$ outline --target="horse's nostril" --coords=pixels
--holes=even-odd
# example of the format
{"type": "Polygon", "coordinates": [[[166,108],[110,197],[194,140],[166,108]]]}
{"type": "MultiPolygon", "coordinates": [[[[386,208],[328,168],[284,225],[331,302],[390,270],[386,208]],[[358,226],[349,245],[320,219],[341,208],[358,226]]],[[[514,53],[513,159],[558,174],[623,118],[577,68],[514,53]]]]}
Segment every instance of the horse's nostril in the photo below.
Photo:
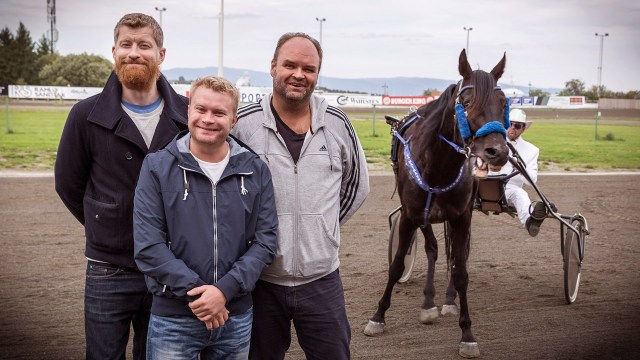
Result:
{"type": "Polygon", "coordinates": [[[485,155],[489,158],[493,158],[497,156],[498,152],[496,148],[494,147],[489,147],[491,148],[486,148],[484,151],[485,155]]]}

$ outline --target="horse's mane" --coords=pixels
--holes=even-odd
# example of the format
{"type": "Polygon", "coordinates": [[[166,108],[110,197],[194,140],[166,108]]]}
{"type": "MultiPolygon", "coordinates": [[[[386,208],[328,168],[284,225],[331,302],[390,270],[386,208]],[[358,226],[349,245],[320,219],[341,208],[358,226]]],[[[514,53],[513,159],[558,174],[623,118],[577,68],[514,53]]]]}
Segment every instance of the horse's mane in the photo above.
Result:
{"type": "Polygon", "coordinates": [[[447,88],[437,99],[427,104],[420,107],[417,112],[422,118],[426,131],[429,136],[426,136],[423,140],[427,146],[431,146],[433,142],[437,140],[437,134],[441,134],[449,130],[449,125],[453,129],[453,121],[447,122],[447,117],[450,116],[453,108],[452,104],[451,104],[455,96],[456,84],[450,84],[447,88]]]}
{"type": "Polygon", "coordinates": [[[471,83],[475,85],[472,90],[472,96],[469,107],[467,109],[468,117],[473,118],[477,116],[486,106],[492,93],[494,92],[495,81],[492,75],[482,70],[477,70],[472,72],[471,79],[471,83]]]}
{"type": "Polygon", "coordinates": [[[427,118],[430,114],[439,113],[445,113],[448,106],[452,98],[453,98],[456,86],[455,84],[450,84],[447,88],[437,99],[423,106],[418,109],[418,114],[422,116],[423,118],[427,118]]]}

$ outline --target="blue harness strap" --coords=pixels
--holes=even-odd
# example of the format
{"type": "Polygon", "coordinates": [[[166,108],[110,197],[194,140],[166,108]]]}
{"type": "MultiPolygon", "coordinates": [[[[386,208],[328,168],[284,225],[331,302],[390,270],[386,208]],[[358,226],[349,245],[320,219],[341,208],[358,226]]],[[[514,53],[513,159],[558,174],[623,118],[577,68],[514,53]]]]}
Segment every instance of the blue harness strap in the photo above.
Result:
{"type": "Polygon", "coordinates": [[[441,194],[450,190],[459,183],[463,176],[466,162],[461,167],[456,179],[450,184],[444,187],[430,187],[421,175],[411,155],[409,144],[411,137],[406,140],[396,131],[394,131],[394,135],[404,146],[403,152],[406,167],[412,179],[420,188],[428,193],[424,211],[422,229],[428,224],[429,211],[433,194],[441,194]]]}

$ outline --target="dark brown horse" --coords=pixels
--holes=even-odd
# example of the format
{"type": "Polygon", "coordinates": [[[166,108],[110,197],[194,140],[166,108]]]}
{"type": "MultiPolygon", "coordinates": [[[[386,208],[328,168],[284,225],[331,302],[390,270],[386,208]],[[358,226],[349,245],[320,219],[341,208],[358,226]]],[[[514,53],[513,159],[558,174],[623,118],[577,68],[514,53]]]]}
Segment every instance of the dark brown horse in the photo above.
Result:
{"type": "Polygon", "coordinates": [[[421,320],[425,322],[434,310],[437,318],[437,308],[434,303],[433,273],[437,246],[430,224],[444,222],[447,262],[453,286],[447,292],[454,297],[456,290],[459,295],[460,309],[459,322],[462,332],[459,354],[464,357],[478,357],[480,352],[471,330],[471,322],[467,301],[468,274],[466,266],[470,248],[470,228],[476,185],[475,175],[486,172],[488,163],[499,167],[506,163],[508,154],[504,128],[509,123],[505,113],[507,99],[496,83],[505,70],[506,54],[490,73],[480,70],[472,71],[464,50],[460,53],[458,69],[463,79],[457,84],[452,85],[436,100],[419,108],[402,134],[399,138],[396,180],[402,209],[399,220],[399,243],[397,252],[390,266],[386,289],[378,304],[378,310],[370,320],[364,331],[366,335],[374,336],[384,332],[385,312],[390,307],[391,291],[404,272],[404,259],[409,247],[412,235],[419,226],[426,240],[425,247],[429,260],[425,298],[422,308],[421,320]]]}

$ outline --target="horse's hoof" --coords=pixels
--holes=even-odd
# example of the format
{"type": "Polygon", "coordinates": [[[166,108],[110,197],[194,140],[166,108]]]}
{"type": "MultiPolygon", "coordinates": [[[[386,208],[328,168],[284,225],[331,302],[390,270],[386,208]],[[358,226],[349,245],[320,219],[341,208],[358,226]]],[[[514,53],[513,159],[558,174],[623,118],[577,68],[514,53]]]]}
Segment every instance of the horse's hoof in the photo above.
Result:
{"type": "Polygon", "coordinates": [[[459,346],[459,354],[461,357],[468,358],[475,358],[480,356],[480,351],[477,342],[461,342],[459,346]]]}
{"type": "Polygon", "coordinates": [[[383,333],[385,324],[384,322],[375,322],[371,320],[370,319],[364,330],[364,334],[368,336],[377,336],[383,333]]]}
{"type": "Polygon", "coordinates": [[[442,316],[456,316],[459,314],[457,305],[448,305],[446,304],[442,306],[442,308],[441,312],[442,316]]]}
{"type": "Polygon", "coordinates": [[[422,309],[420,310],[419,319],[421,323],[426,324],[432,324],[432,323],[439,318],[438,308],[434,306],[435,307],[433,307],[429,309],[422,309]]]}

